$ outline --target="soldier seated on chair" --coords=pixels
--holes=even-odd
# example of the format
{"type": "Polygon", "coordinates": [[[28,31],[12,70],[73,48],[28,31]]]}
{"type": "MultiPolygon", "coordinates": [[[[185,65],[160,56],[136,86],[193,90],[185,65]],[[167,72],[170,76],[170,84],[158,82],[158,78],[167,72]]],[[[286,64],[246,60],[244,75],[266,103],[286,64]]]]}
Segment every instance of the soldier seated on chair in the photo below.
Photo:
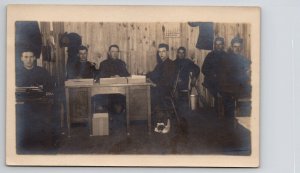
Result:
{"type": "MultiPolygon", "coordinates": [[[[100,71],[95,80],[99,80],[99,78],[123,77],[127,77],[130,76],[129,72],[128,72],[126,67],[126,63],[119,58],[120,53],[119,46],[117,45],[111,45],[109,48],[107,55],[107,59],[100,63],[99,71],[100,69],[100,71]]],[[[102,105],[100,102],[100,105],[107,107],[108,110],[115,113],[121,113],[125,110],[126,100],[125,96],[124,96],[120,94],[109,94],[111,95],[106,95],[98,96],[98,100],[102,100],[102,105]]],[[[100,107],[102,106],[97,106],[100,107]]]]}
{"type": "Polygon", "coordinates": [[[24,65],[16,68],[16,87],[27,87],[24,97],[20,96],[26,100],[21,104],[16,104],[16,119],[17,127],[16,131],[17,143],[17,150],[21,151],[23,149],[28,147],[32,147],[36,145],[42,145],[45,147],[52,146],[54,139],[56,125],[52,114],[52,102],[50,101],[48,102],[42,101],[45,93],[46,96],[53,96],[54,87],[54,83],[52,82],[51,77],[47,70],[42,67],[36,66],[36,58],[38,54],[34,49],[29,46],[24,46],[26,47],[21,48],[20,57],[23,64],[24,65]],[[36,87],[45,92],[36,92],[36,87]]]}
{"type": "Polygon", "coordinates": [[[95,64],[91,63],[87,58],[88,58],[88,48],[84,46],[81,45],[78,49],[78,56],[79,58],[77,62],[72,65],[72,67],[70,67],[70,71],[68,75],[68,76],[70,79],[77,78],[94,78],[95,75],[97,75],[98,71],[95,67],[95,64]]]}
{"type": "Polygon", "coordinates": [[[157,112],[156,117],[155,123],[156,127],[155,126],[155,131],[161,133],[169,133],[171,124],[170,119],[170,114],[166,111],[169,107],[169,103],[165,99],[166,97],[170,97],[172,92],[173,92],[175,80],[176,78],[176,65],[173,61],[169,59],[168,50],[169,52],[169,45],[163,43],[158,45],[158,59],[159,61],[152,72],[148,73],[147,76],[155,85],[156,83],[156,87],[151,88],[151,101],[152,107],[154,112],[157,112]]]}
{"type": "Polygon", "coordinates": [[[47,70],[43,68],[36,65],[36,56],[34,50],[29,46],[27,46],[23,48],[21,53],[21,57],[20,57],[23,64],[23,66],[17,69],[16,70],[16,86],[19,87],[33,87],[31,86],[38,87],[42,87],[44,91],[48,92],[52,92],[54,88],[54,84],[53,83],[50,75],[47,70]]]}

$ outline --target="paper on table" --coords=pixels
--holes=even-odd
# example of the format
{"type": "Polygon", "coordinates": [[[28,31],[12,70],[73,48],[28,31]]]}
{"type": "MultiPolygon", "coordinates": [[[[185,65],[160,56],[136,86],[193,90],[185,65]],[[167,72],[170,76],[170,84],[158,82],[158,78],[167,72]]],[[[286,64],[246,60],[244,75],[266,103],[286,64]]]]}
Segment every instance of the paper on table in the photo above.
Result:
{"type": "Polygon", "coordinates": [[[65,86],[75,86],[82,85],[86,85],[88,86],[93,85],[94,81],[93,79],[70,79],[66,81],[65,82],[65,86]]]}
{"type": "Polygon", "coordinates": [[[126,78],[128,79],[128,83],[145,83],[146,81],[146,76],[140,75],[131,75],[133,76],[126,78]]]}

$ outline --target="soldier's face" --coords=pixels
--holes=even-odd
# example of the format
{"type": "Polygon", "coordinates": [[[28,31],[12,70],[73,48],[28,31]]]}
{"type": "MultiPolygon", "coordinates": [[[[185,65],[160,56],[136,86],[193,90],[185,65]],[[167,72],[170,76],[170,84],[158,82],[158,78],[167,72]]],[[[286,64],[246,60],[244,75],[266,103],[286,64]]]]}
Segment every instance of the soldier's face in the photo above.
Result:
{"type": "Polygon", "coordinates": [[[34,65],[34,62],[36,59],[33,52],[23,52],[21,56],[21,61],[22,61],[25,68],[28,69],[32,69],[34,65]]]}
{"type": "Polygon", "coordinates": [[[87,56],[88,54],[86,50],[79,50],[79,53],[80,61],[86,61],[87,60],[87,56]]]}
{"type": "Polygon", "coordinates": [[[164,47],[160,48],[158,50],[159,57],[160,57],[162,61],[166,60],[168,57],[168,52],[166,48],[164,47]]]}
{"type": "Polygon", "coordinates": [[[109,52],[110,55],[112,59],[118,59],[119,53],[119,49],[115,47],[111,47],[110,51],[109,52]]]}
{"type": "Polygon", "coordinates": [[[241,50],[241,43],[233,43],[232,48],[233,53],[238,54],[240,54],[241,50]]]}
{"type": "Polygon", "coordinates": [[[224,45],[223,42],[218,40],[218,41],[215,42],[215,50],[220,51],[224,49],[224,45]]]}
{"type": "Polygon", "coordinates": [[[181,49],[177,51],[177,57],[180,59],[184,59],[185,57],[185,51],[181,49]]]}

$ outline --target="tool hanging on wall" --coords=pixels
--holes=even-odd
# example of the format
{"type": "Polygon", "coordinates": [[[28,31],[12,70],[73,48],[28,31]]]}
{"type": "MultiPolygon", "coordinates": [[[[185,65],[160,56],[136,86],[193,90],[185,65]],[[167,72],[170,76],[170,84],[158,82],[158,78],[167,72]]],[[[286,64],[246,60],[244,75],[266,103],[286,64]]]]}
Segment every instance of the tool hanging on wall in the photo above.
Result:
{"type": "Polygon", "coordinates": [[[46,46],[45,44],[42,48],[42,52],[43,60],[49,62],[54,62],[56,61],[55,50],[55,45],[54,38],[53,36],[49,36],[46,41],[46,46]]]}

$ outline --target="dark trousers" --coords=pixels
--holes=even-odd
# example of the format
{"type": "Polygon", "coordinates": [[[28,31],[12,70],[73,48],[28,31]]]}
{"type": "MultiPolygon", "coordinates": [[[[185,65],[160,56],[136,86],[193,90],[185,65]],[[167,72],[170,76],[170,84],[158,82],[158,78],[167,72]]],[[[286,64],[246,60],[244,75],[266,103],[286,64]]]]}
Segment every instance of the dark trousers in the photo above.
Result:
{"type": "Polygon", "coordinates": [[[213,96],[214,100],[214,105],[213,105],[216,111],[218,111],[218,107],[220,103],[217,101],[219,101],[218,94],[220,92],[218,86],[216,82],[209,82],[208,84],[204,85],[207,89],[209,93],[213,96]]]}
{"type": "Polygon", "coordinates": [[[178,91],[176,97],[176,108],[179,114],[179,116],[183,117],[186,116],[190,113],[189,110],[190,110],[189,108],[190,104],[189,106],[189,101],[190,97],[189,92],[185,91],[178,91]]]}
{"type": "Polygon", "coordinates": [[[154,114],[153,120],[155,123],[156,125],[156,122],[160,122],[167,123],[167,121],[170,117],[170,113],[172,108],[172,105],[170,100],[171,98],[170,93],[170,89],[167,88],[169,87],[160,86],[156,86],[158,87],[152,87],[151,90],[151,103],[152,111],[154,114]]]}
{"type": "Polygon", "coordinates": [[[122,109],[125,109],[126,107],[126,98],[124,95],[118,94],[100,94],[93,97],[94,109],[95,112],[106,112],[115,113],[114,106],[114,105],[118,105],[122,106],[122,109]]]}
{"type": "Polygon", "coordinates": [[[235,114],[236,104],[235,106],[236,99],[246,97],[250,97],[251,93],[251,86],[247,84],[245,82],[238,85],[237,84],[230,86],[232,87],[227,87],[227,89],[222,91],[221,94],[221,95],[223,99],[224,109],[224,113],[225,117],[230,118],[234,118],[235,114]]]}
{"type": "Polygon", "coordinates": [[[221,93],[223,99],[224,111],[224,115],[226,119],[233,119],[235,115],[235,98],[233,94],[229,93],[221,93]]]}
{"type": "Polygon", "coordinates": [[[52,104],[46,104],[34,103],[30,104],[27,103],[23,104],[16,104],[16,136],[17,152],[20,153],[25,152],[29,149],[36,149],[41,148],[48,149],[52,149],[54,144],[54,139],[55,131],[59,123],[55,119],[57,118],[52,110],[52,104]]]}

